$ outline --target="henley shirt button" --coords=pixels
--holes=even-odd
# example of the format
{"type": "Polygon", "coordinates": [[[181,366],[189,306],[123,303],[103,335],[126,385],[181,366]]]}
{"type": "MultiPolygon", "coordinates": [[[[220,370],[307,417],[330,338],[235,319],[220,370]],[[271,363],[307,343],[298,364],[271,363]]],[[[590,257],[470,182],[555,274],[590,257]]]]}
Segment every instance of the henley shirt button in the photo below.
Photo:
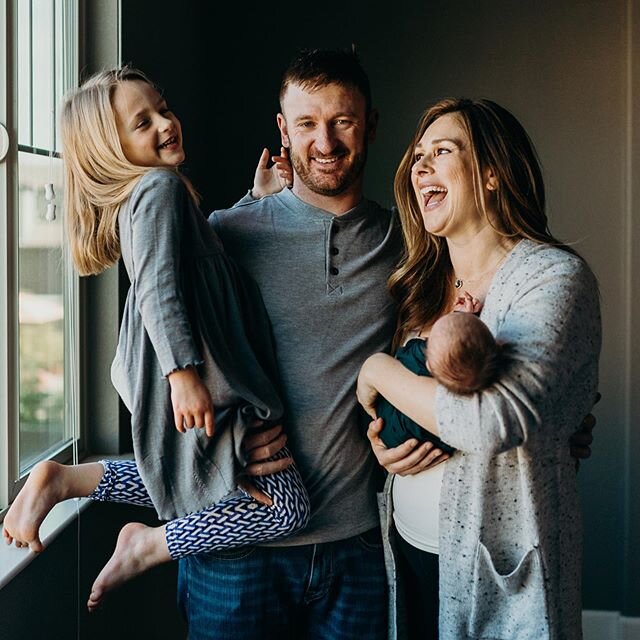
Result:
{"type": "Polygon", "coordinates": [[[333,255],[338,255],[339,253],[339,249],[336,247],[331,247],[330,252],[333,255]]]}
{"type": "Polygon", "coordinates": [[[339,271],[339,269],[335,267],[331,267],[330,269],[330,273],[333,275],[338,275],[339,271]]]}

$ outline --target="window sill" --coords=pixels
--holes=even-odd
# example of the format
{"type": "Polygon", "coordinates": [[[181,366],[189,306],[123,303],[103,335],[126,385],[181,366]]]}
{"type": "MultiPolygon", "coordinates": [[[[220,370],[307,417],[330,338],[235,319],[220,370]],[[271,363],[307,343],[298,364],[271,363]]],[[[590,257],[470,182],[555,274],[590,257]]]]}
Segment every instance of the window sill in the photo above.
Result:
{"type": "MultiPolygon", "coordinates": [[[[47,548],[60,532],[94,501],[87,498],[71,498],[55,505],[41,525],[41,540],[46,548],[40,553],[47,553],[47,548]]],[[[3,537],[0,541],[0,590],[8,583],[39,555],[27,548],[18,548],[13,545],[6,545],[3,537]]],[[[123,454],[119,455],[111,455],[91,456],[84,458],[82,462],[94,462],[105,458],[114,459],[133,459],[132,454],[123,454]]]]}
{"type": "MultiPolygon", "coordinates": [[[[59,533],[71,522],[76,518],[78,514],[87,508],[92,501],[87,498],[73,498],[55,505],[44,521],[41,527],[41,539],[45,547],[44,554],[46,549],[59,533]]],[[[14,545],[8,546],[3,539],[0,543],[0,590],[39,555],[27,548],[18,548],[14,545]]]]}

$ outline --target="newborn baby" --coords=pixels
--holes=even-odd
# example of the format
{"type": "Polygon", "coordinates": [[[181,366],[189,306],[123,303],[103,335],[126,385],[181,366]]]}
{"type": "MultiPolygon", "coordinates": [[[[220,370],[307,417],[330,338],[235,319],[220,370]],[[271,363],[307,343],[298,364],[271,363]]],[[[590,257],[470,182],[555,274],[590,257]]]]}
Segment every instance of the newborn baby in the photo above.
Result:
{"type": "MultiPolygon", "coordinates": [[[[501,348],[487,327],[478,317],[482,304],[466,292],[457,301],[452,312],[438,319],[432,327],[428,340],[414,338],[398,349],[395,356],[403,365],[418,375],[432,376],[441,384],[455,393],[469,394],[487,387],[495,380],[499,367],[501,348]]],[[[455,449],[421,427],[380,396],[377,405],[377,414],[384,422],[380,436],[387,447],[395,447],[412,437],[422,441],[432,441],[434,446],[449,454],[455,449]]]]}

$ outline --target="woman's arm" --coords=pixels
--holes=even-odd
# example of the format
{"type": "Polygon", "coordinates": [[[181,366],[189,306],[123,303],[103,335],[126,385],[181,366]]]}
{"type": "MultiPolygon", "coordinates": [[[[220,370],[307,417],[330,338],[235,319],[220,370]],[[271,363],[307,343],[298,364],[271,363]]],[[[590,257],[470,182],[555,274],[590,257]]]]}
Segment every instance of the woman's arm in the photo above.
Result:
{"type": "Polygon", "coordinates": [[[358,400],[365,410],[373,419],[377,418],[375,405],[377,396],[382,395],[392,404],[415,422],[434,434],[439,435],[434,409],[437,384],[434,378],[416,375],[395,358],[383,353],[378,353],[369,357],[362,366],[358,378],[356,391],[358,400]]]}
{"type": "Polygon", "coordinates": [[[500,378],[485,391],[467,396],[458,396],[438,386],[435,408],[441,437],[455,448],[468,452],[496,454],[526,443],[538,443],[540,451],[547,451],[553,456],[557,450],[569,453],[567,442],[571,433],[590,410],[596,397],[598,360],[601,340],[601,328],[597,282],[587,265],[580,259],[559,249],[539,245],[521,256],[509,272],[502,274],[502,281],[495,283],[494,302],[498,318],[496,339],[509,345],[500,378]]]}
{"type": "Polygon", "coordinates": [[[367,431],[367,436],[370,442],[373,452],[381,466],[389,473],[396,474],[402,476],[413,475],[447,460],[451,456],[435,446],[432,442],[428,441],[421,443],[415,438],[411,438],[396,447],[390,448],[386,447],[379,435],[383,427],[383,419],[376,419],[371,422],[367,431]]]}
{"type": "MultiPolygon", "coordinates": [[[[375,399],[379,393],[403,413],[456,448],[465,451],[498,453],[522,444],[536,434],[546,422],[556,430],[559,424],[566,424],[565,431],[551,433],[567,451],[569,435],[592,407],[591,400],[576,384],[576,375],[584,378],[583,385],[593,386],[593,398],[597,381],[597,361],[600,345],[600,322],[597,284],[586,264],[569,254],[562,254],[556,249],[553,261],[547,256],[530,258],[531,269],[525,274],[510,274],[509,286],[512,281],[524,283],[510,292],[505,290],[502,296],[507,302],[497,338],[510,344],[504,369],[499,380],[485,391],[466,396],[451,393],[430,378],[417,376],[386,354],[375,354],[365,362],[358,378],[358,398],[368,414],[375,418],[375,399]],[[576,393],[585,399],[575,398],[576,393]],[[572,409],[564,410],[565,404],[572,409]]],[[[388,469],[402,460],[396,457],[397,450],[377,451],[373,439],[372,446],[380,462],[388,469]]]]}

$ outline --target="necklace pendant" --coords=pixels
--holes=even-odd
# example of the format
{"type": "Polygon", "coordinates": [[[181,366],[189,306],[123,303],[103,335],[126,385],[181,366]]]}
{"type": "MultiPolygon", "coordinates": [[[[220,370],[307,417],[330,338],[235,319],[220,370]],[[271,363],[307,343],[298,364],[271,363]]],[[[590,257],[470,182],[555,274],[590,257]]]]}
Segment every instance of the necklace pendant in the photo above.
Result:
{"type": "Polygon", "coordinates": [[[454,285],[456,289],[460,289],[463,285],[463,281],[461,279],[457,278],[455,281],[454,285]]]}

